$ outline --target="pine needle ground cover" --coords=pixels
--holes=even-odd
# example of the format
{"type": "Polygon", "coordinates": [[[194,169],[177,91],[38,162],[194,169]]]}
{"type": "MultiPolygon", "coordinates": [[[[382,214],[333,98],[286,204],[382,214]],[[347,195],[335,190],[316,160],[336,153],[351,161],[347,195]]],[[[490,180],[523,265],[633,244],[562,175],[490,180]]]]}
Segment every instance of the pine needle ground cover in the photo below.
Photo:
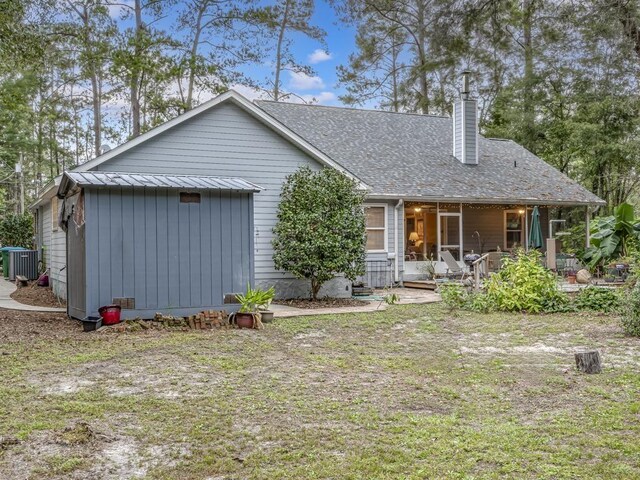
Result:
{"type": "Polygon", "coordinates": [[[61,317],[0,311],[0,478],[307,479],[543,478],[640,478],[640,339],[623,336],[618,318],[588,314],[545,315],[450,313],[440,305],[395,306],[375,314],[303,317],[277,320],[262,331],[229,330],[187,332],[151,331],[122,334],[81,333],[81,327],[61,317]],[[583,347],[600,349],[605,369],[599,376],[577,373],[572,352],[583,347]]]}

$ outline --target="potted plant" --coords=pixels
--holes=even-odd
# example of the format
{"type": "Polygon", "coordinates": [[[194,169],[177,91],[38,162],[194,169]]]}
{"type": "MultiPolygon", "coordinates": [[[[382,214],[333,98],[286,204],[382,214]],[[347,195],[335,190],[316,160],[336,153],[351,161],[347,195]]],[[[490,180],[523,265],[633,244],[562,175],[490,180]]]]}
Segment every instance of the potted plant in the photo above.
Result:
{"type": "MultiPolygon", "coordinates": [[[[265,291],[258,288],[253,289],[248,283],[246,293],[236,295],[236,298],[240,305],[240,309],[234,316],[236,325],[240,328],[260,328],[262,321],[262,312],[267,310],[275,294],[275,289],[272,287],[265,291]]],[[[269,312],[272,318],[274,313],[269,312]]]]}
{"type": "Polygon", "coordinates": [[[275,289],[273,286],[266,290],[263,294],[262,299],[262,303],[257,306],[261,315],[261,321],[265,323],[269,323],[273,321],[274,312],[270,311],[269,308],[275,295],[275,289]]]}
{"type": "Polygon", "coordinates": [[[568,270],[566,273],[566,277],[569,284],[576,284],[577,272],[574,270],[568,270]]]}

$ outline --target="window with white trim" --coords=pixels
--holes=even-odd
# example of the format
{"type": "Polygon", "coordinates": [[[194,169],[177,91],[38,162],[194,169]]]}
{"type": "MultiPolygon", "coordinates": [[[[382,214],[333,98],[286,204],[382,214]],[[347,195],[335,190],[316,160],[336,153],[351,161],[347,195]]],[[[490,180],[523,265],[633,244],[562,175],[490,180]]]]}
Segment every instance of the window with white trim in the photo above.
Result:
{"type": "Polygon", "coordinates": [[[366,248],[367,252],[386,252],[387,248],[387,218],[386,205],[371,205],[365,206],[366,228],[367,241],[366,248]]]}

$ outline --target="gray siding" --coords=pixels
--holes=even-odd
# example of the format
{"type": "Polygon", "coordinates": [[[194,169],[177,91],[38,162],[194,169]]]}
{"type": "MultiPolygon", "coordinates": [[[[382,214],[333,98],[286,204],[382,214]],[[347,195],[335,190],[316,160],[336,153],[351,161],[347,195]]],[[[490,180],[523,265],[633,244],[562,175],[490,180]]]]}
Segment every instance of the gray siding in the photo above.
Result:
{"type": "Polygon", "coordinates": [[[460,99],[454,103],[454,119],[453,123],[454,133],[454,144],[453,146],[454,156],[466,164],[478,164],[477,156],[478,152],[477,143],[478,130],[477,125],[477,102],[474,100],[466,100],[460,99]]]}
{"type": "Polygon", "coordinates": [[[158,311],[182,315],[210,308],[223,309],[223,294],[244,291],[248,282],[253,282],[252,267],[252,204],[250,195],[216,191],[201,192],[201,203],[180,203],[178,190],[134,189],[110,189],[106,190],[86,190],[87,300],[87,314],[96,314],[99,307],[112,303],[113,297],[135,298],[135,310],[122,310],[126,318],[140,316],[148,318],[158,311]]]}
{"type": "MultiPolygon", "coordinates": [[[[44,264],[45,268],[49,268],[50,283],[54,293],[61,298],[66,299],[67,295],[66,286],[67,279],[66,262],[66,243],[65,232],[56,225],[54,226],[53,222],[57,222],[58,211],[52,215],[52,203],[48,202],[39,208],[41,223],[38,241],[41,242],[37,246],[40,253],[40,258],[44,264]]],[[[61,202],[58,202],[58,207],[61,208],[61,202]]]]}
{"type": "Polygon", "coordinates": [[[465,139],[466,159],[464,163],[477,164],[477,137],[478,133],[477,122],[477,102],[474,100],[468,100],[464,102],[465,116],[465,139]]]}
{"type": "Polygon", "coordinates": [[[462,123],[463,119],[462,110],[462,103],[458,100],[454,105],[454,156],[459,159],[463,158],[462,157],[462,123]]]}
{"type": "Polygon", "coordinates": [[[306,165],[316,170],[322,168],[319,164],[297,148],[235,105],[223,104],[183,123],[99,166],[97,170],[145,173],[210,175],[215,176],[237,176],[261,186],[264,190],[254,195],[254,213],[255,267],[256,279],[265,281],[292,277],[282,272],[277,272],[273,266],[271,242],[273,236],[272,231],[276,221],[276,212],[282,184],[286,176],[292,173],[302,165],[306,165]]]}

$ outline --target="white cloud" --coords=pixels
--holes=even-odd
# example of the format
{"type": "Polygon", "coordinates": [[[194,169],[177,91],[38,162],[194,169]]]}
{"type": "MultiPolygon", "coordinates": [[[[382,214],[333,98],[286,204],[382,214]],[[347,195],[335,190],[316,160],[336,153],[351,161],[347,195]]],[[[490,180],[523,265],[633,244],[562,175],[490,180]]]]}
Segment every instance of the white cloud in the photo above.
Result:
{"type": "Polygon", "coordinates": [[[125,7],[133,7],[134,3],[134,0],[119,0],[114,3],[108,3],[106,4],[108,11],[110,17],[114,19],[120,18],[121,14],[130,10],[125,7]]]}
{"type": "Polygon", "coordinates": [[[322,79],[318,76],[310,76],[302,72],[290,71],[289,88],[293,90],[317,90],[325,88],[325,85],[322,79]]]}
{"type": "Polygon", "coordinates": [[[250,100],[263,99],[267,99],[268,95],[263,91],[259,89],[239,84],[234,84],[230,86],[230,89],[234,90],[250,100]]]}
{"type": "Polygon", "coordinates": [[[308,60],[310,64],[315,64],[330,60],[334,57],[329,53],[322,49],[315,49],[312,53],[308,55],[308,60]]]}

